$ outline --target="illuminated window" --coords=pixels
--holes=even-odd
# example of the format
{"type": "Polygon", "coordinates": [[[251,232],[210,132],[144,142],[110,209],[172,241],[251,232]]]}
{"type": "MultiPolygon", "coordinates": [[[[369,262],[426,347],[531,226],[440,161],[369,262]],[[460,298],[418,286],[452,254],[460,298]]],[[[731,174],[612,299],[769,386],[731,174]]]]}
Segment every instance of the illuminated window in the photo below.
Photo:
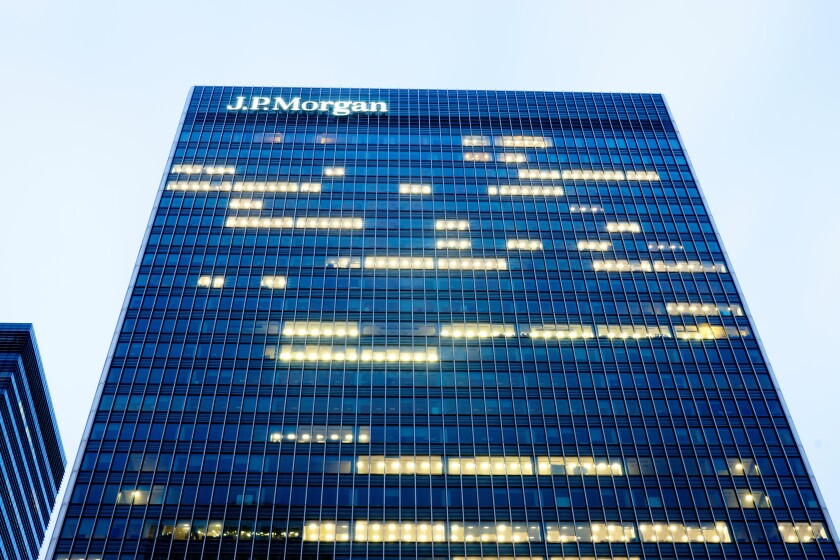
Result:
{"type": "Polygon", "coordinates": [[[650,262],[646,261],[611,260],[610,260],[606,260],[602,261],[593,261],[593,268],[595,271],[618,272],[652,272],[653,268],[650,262]]]}
{"type": "Polygon", "coordinates": [[[501,186],[488,186],[488,195],[515,196],[563,196],[565,191],[563,187],[555,186],[534,186],[505,185],[501,186]]]}
{"type": "Polygon", "coordinates": [[[115,503],[118,505],[148,505],[150,494],[148,485],[144,486],[136,487],[125,487],[118,492],[115,503]]]}
{"type": "Polygon", "coordinates": [[[447,471],[448,475],[477,476],[493,475],[504,476],[529,476],[534,475],[534,467],[532,459],[523,457],[498,457],[448,458],[447,471]]]}
{"type": "Polygon", "coordinates": [[[804,542],[810,542],[816,540],[829,540],[828,534],[823,523],[779,523],[778,528],[784,541],[789,543],[804,542]]]}
{"type": "Polygon", "coordinates": [[[364,257],[364,268],[373,269],[416,270],[430,270],[434,269],[447,270],[506,270],[508,262],[504,259],[482,258],[446,258],[414,257],[395,257],[380,256],[376,257],[364,257]]]}
{"type": "Polygon", "coordinates": [[[302,217],[298,218],[286,217],[262,217],[250,216],[234,217],[227,217],[225,225],[230,228],[268,228],[272,229],[279,228],[318,229],[363,229],[363,222],[362,218],[338,217],[302,217]]]}
{"type": "Polygon", "coordinates": [[[592,327],[587,325],[542,325],[538,326],[530,326],[523,334],[534,339],[567,339],[571,340],[592,338],[594,335],[592,327]]]}
{"type": "Polygon", "coordinates": [[[578,251],[608,251],[611,247],[611,242],[607,241],[578,241],[577,246],[578,251]]]}
{"type": "Polygon", "coordinates": [[[495,138],[495,145],[510,148],[549,148],[554,144],[550,138],[533,136],[511,135],[513,136],[501,136],[495,138]]]}
{"type": "Polygon", "coordinates": [[[263,200],[243,199],[231,199],[228,205],[230,209],[239,210],[258,210],[263,208],[263,200]]]}
{"type": "Polygon", "coordinates": [[[418,195],[425,194],[431,194],[432,190],[431,185],[425,184],[414,184],[404,183],[399,185],[399,194],[414,194],[418,195]]]}
{"type": "Polygon", "coordinates": [[[639,531],[642,542],[703,542],[726,543],[732,542],[727,524],[721,522],[716,523],[702,523],[698,525],[687,525],[671,523],[639,523],[639,531]]]}
{"type": "Polygon", "coordinates": [[[462,146],[469,147],[481,147],[490,145],[490,138],[483,136],[462,136],[462,146]]]}
{"type": "Polygon", "coordinates": [[[329,346],[314,345],[302,346],[293,346],[283,345],[279,357],[281,362],[355,362],[424,363],[433,363],[439,360],[437,348],[364,348],[329,346]]]}
{"type": "Polygon", "coordinates": [[[233,186],[233,191],[238,192],[265,192],[270,193],[274,192],[285,193],[320,193],[322,185],[318,183],[275,182],[236,182],[233,186]]]}
{"type": "Polygon", "coordinates": [[[654,261],[653,264],[654,271],[658,272],[701,273],[714,273],[716,272],[723,273],[727,272],[725,266],[721,264],[705,264],[698,261],[694,261],[674,263],[669,263],[661,261],[654,261]]]}
{"type": "Polygon", "coordinates": [[[288,337],[359,337],[359,327],[357,323],[347,322],[328,322],[306,321],[286,321],[283,326],[282,335],[288,337]]]}
{"type": "Polygon", "coordinates": [[[671,338],[670,330],[665,326],[622,325],[597,325],[598,337],[606,338],[635,339],[658,338],[664,337],[671,338]]]}
{"type": "Polygon", "coordinates": [[[212,175],[235,174],[237,169],[233,166],[203,166],[201,165],[177,164],[172,166],[171,173],[176,174],[208,174],[212,175]]]}
{"type": "Polygon", "coordinates": [[[197,283],[198,287],[211,288],[223,288],[225,283],[225,276],[208,276],[199,276],[197,283]]]}
{"type": "Polygon", "coordinates": [[[460,250],[471,249],[472,245],[471,240],[467,239],[454,239],[440,239],[436,240],[436,249],[443,249],[460,250]]]}
{"type": "Polygon", "coordinates": [[[749,329],[742,327],[702,324],[697,326],[691,325],[674,325],[675,334],[678,339],[689,340],[708,340],[732,338],[749,337],[750,333],[749,329]]]}
{"type": "Polygon", "coordinates": [[[542,241],[538,240],[516,239],[506,240],[506,248],[509,250],[534,251],[543,249],[543,245],[542,241]]]}
{"type": "Polygon", "coordinates": [[[726,459],[726,468],[717,470],[718,475],[723,475],[730,474],[733,476],[756,476],[760,474],[759,468],[756,461],[753,459],[726,459]]]}
{"type": "Polygon", "coordinates": [[[603,211],[603,210],[600,206],[594,205],[589,206],[585,205],[571,205],[569,208],[570,212],[575,213],[597,213],[603,211]]]}
{"type": "Polygon", "coordinates": [[[355,521],[353,529],[353,541],[358,542],[447,542],[447,537],[446,525],[442,523],[422,522],[395,522],[355,521]]]}
{"type": "Polygon", "coordinates": [[[463,154],[463,160],[469,162],[487,162],[492,160],[492,154],[484,152],[467,152],[463,154]]]}
{"type": "Polygon", "coordinates": [[[740,306],[734,305],[730,306],[713,304],[691,303],[666,303],[666,309],[669,315],[682,315],[705,316],[715,315],[734,316],[742,316],[743,312],[740,306]]]}
{"type": "Polygon", "coordinates": [[[554,170],[523,169],[522,169],[518,169],[518,176],[520,179],[539,180],[558,180],[562,177],[560,171],[554,170]]]}
{"type": "Polygon", "coordinates": [[[627,232],[632,233],[641,233],[641,228],[639,224],[634,222],[608,222],[606,225],[606,231],[613,233],[623,233],[627,232]]]}
{"type": "Polygon", "coordinates": [[[370,427],[355,428],[351,427],[329,426],[290,426],[285,428],[270,429],[269,442],[274,443],[355,443],[370,443],[370,427]]]}
{"type": "Polygon", "coordinates": [[[440,230],[453,231],[451,230],[461,231],[468,230],[470,226],[469,222],[465,220],[435,220],[435,229],[440,230]]]}
{"type": "Polygon", "coordinates": [[[616,460],[599,459],[595,459],[591,457],[537,457],[537,471],[539,475],[561,475],[612,476],[622,476],[624,473],[621,462],[616,460]]]}
{"type": "Polygon", "coordinates": [[[684,248],[681,244],[667,243],[648,243],[648,249],[652,251],[668,251],[683,250],[684,248]]]}
{"type": "Polygon", "coordinates": [[[516,153],[503,153],[497,155],[497,161],[504,163],[523,163],[527,161],[527,157],[526,154],[516,153]]]}
{"type": "Polygon", "coordinates": [[[625,174],[624,172],[616,170],[564,170],[562,173],[562,179],[577,180],[613,180],[617,181],[622,180],[632,180],[659,181],[658,173],[649,171],[629,171],[625,174]]]}
{"type": "Polygon", "coordinates": [[[484,523],[474,522],[476,523],[453,523],[450,527],[450,542],[512,543],[535,541],[541,541],[541,529],[539,525],[532,524],[484,523]]]}
{"type": "Polygon", "coordinates": [[[260,283],[261,287],[272,289],[283,289],[287,286],[287,281],[285,276],[263,276],[260,283]]]}
{"type": "Polygon", "coordinates": [[[760,490],[738,489],[724,489],[724,495],[728,508],[735,508],[751,509],[758,508],[770,508],[771,506],[769,499],[764,492],[760,490]]]}
{"type": "Polygon", "coordinates": [[[439,475],[443,473],[443,463],[441,457],[437,456],[386,457],[382,456],[359,456],[356,463],[356,473],[361,474],[377,474],[426,475],[430,474],[439,475]]]}
{"type": "Polygon", "coordinates": [[[349,523],[345,522],[328,522],[309,522],[304,525],[303,532],[303,541],[341,542],[350,540],[350,530],[349,523]]]}
{"type": "Polygon", "coordinates": [[[506,259],[482,258],[438,258],[436,261],[437,268],[443,270],[507,270],[507,263],[506,259]]]}
{"type": "Polygon", "coordinates": [[[324,167],[323,172],[325,176],[330,177],[341,177],[345,176],[345,167],[324,167]]]}
{"type": "Polygon", "coordinates": [[[635,527],[631,524],[609,523],[574,524],[548,523],[546,527],[546,542],[553,543],[596,542],[628,542],[636,539],[635,527]]]}
{"type": "Polygon", "coordinates": [[[211,192],[230,192],[291,193],[317,193],[321,191],[321,183],[265,182],[240,182],[232,183],[228,181],[217,182],[203,181],[169,181],[166,186],[167,190],[180,191],[211,192]]]}
{"type": "Polygon", "coordinates": [[[507,325],[487,323],[459,323],[461,324],[442,325],[440,331],[440,336],[446,338],[455,338],[478,339],[500,337],[511,337],[516,336],[516,328],[512,325],[507,325]]]}
{"type": "Polygon", "coordinates": [[[325,263],[327,268],[339,268],[343,269],[350,268],[361,268],[361,259],[358,257],[331,257],[326,259],[325,263]]]}

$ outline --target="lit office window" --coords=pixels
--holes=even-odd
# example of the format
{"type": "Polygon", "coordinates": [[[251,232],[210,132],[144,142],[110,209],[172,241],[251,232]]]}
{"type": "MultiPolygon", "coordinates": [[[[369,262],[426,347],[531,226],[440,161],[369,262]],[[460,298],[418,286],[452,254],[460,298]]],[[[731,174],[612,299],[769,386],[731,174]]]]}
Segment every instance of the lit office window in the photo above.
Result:
{"type": "Polygon", "coordinates": [[[385,521],[381,522],[371,521],[355,521],[353,529],[353,541],[359,542],[447,542],[447,534],[446,525],[442,523],[422,522],[405,522],[385,521]]]}
{"type": "Polygon", "coordinates": [[[462,146],[469,147],[482,147],[489,146],[491,142],[489,137],[483,136],[462,136],[462,146]]]}
{"type": "Polygon", "coordinates": [[[506,259],[497,258],[438,258],[436,261],[437,268],[441,270],[507,270],[507,263],[506,259]]]}
{"type": "Polygon", "coordinates": [[[327,268],[336,268],[340,269],[357,268],[361,268],[362,265],[360,257],[330,257],[326,259],[325,264],[327,268]]]}
{"type": "Polygon", "coordinates": [[[611,242],[607,241],[588,241],[585,240],[577,242],[577,247],[578,251],[596,251],[600,252],[609,250],[611,247],[611,242]]]}
{"type": "Polygon", "coordinates": [[[702,263],[698,261],[680,262],[674,263],[659,261],[653,261],[653,271],[660,272],[695,273],[723,273],[727,272],[726,267],[721,264],[714,264],[702,263]]]}
{"type": "Polygon", "coordinates": [[[263,208],[263,200],[243,199],[232,199],[229,201],[228,208],[236,210],[259,210],[263,208]]]}
{"type": "Polygon", "coordinates": [[[495,145],[508,148],[548,148],[553,146],[553,142],[551,138],[537,136],[515,135],[511,135],[507,136],[500,136],[495,138],[495,145]]]}
{"type": "Polygon", "coordinates": [[[467,239],[450,238],[452,239],[440,239],[436,240],[436,249],[455,250],[462,250],[471,249],[472,245],[472,240],[467,239]]]}
{"type": "Polygon", "coordinates": [[[628,542],[636,539],[635,527],[631,524],[609,523],[547,523],[546,528],[546,542],[553,543],[598,542],[628,542]]]}
{"type": "Polygon", "coordinates": [[[724,475],[729,474],[733,476],[756,476],[760,475],[758,464],[754,459],[747,459],[743,458],[735,459],[729,458],[731,459],[726,459],[725,468],[720,468],[716,471],[718,475],[724,475]]]}
{"type": "Polygon", "coordinates": [[[613,339],[630,339],[671,338],[671,333],[667,326],[622,325],[598,325],[597,328],[598,337],[613,339]]]}
{"type": "Polygon", "coordinates": [[[302,217],[298,218],[286,217],[263,217],[249,216],[235,217],[231,216],[226,219],[225,226],[231,228],[265,228],[274,229],[278,228],[319,229],[363,229],[363,222],[362,218],[336,217],[302,217]]]}
{"type": "Polygon", "coordinates": [[[743,327],[727,326],[704,324],[698,325],[674,325],[674,330],[676,338],[684,340],[710,340],[732,338],[750,337],[750,333],[749,328],[743,327]]]}
{"type": "Polygon", "coordinates": [[[486,323],[459,323],[448,325],[442,325],[440,329],[440,336],[444,338],[454,338],[477,339],[500,337],[511,337],[516,336],[516,330],[513,325],[509,325],[486,323]]]}
{"type": "Polygon", "coordinates": [[[675,243],[669,243],[649,243],[647,248],[651,251],[671,251],[684,250],[683,245],[675,243]]]}
{"type": "Polygon", "coordinates": [[[461,231],[468,230],[470,226],[469,221],[463,220],[450,220],[443,219],[435,221],[435,230],[456,231],[461,231]]]}
{"type": "Polygon", "coordinates": [[[730,532],[726,524],[722,522],[716,523],[702,523],[698,525],[688,525],[672,523],[639,523],[639,531],[642,542],[694,542],[727,543],[731,542],[730,532]]]}
{"type": "Polygon", "coordinates": [[[283,289],[287,286],[287,281],[286,277],[282,276],[263,276],[260,283],[261,287],[272,289],[283,289]]]}
{"type": "Polygon", "coordinates": [[[399,185],[399,194],[420,195],[432,194],[432,189],[431,185],[425,184],[417,184],[403,183],[399,185]]]}
{"type": "Polygon", "coordinates": [[[504,185],[500,186],[488,186],[488,195],[513,196],[563,196],[565,191],[563,187],[555,186],[504,185]]]}
{"type": "Polygon", "coordinates": [[[346,522],[309,522],[304,525],[303,532],[303,541],[344,542],[350,540],[350,524],[346,522]]]}
{"type": "Polygon", "coordinates": [[[595,271],[618,272],[653,272],[653,267],[649,261],[608,260],[604,260],[602,261],[593,261],[593,268],[595,271]]]}
{"type": "Polygon", "coordinates": [[[608,222],[606,225],[606,230],[611,233],[641,233],[641,228],[639,224],[634,222],[608,222]]]}
{"type": "Polygon", "coordinates": [[[595,213],[602,212],[603,208],[599,206],[595,205],[570,205],[569,209],[571,213],[595,213]]]}
{"type": "Polygon", "coordinates": [[[743,311],[740,306],[734,305],[725,305],[679,302],[681,303],[666,303],[666,309],[669,315],[713,316],[713,315],[736,316],[743,316],[743,311]]]}
{"type": "Polygon", "coordinates": [[[523,169],[518,169],[518,176],[520,179],[533,180],[558,180],[562,177],[560,171],[556,170],[523,169]]]}
{"type": "Polygon", "coordinates": [[[437,348],[365,348],[326,346],[319,345],[293,346],[284,345],[281,349],[279,357],[281,362],[315,362],[386,363],[432,363],[437,362],[439,358],[437,348]]]}
{"type": "Polygon", "coordinates": [[[242,181],[233,184],[233,192],[254,192],[277,193],[317,193],[321,192],[322,185],[319,183],[311,183],[307,182],[301,183],[292,182],[260,181],[242,181]]]}
{"type": "Polygon", "coordinates": [[[370,443],[370,427],[360,427],[356,428],[343,426],[294,426],[271,428],[269,432],[269,443],[314,443],[327,444],[370,443]]]}
{"type": "Polygon", "coordinates": [[[198,277],[197,283],[198,287],[209,288],[223,288],[225,284],[225,276],[212,276],[206,275],[198,277]]]}
{"type": "Polygon", "coordinates": [[[506,248],[509,250],[530,251],[543,250],[543,244],[541,240],[518,239],[510,239],[506,241],[506,248]]]}
{"type": "Polygon", "coordinates": [[[359,336],[359,328],[357,323],[347,322],[329,322],[307,321],[286,321],[283,326],[282,335],[288,337],[324,337],[347,338],[354,338],[359,336]]]}
{"type": "Polygon", "coordinates": [[[235,174],[236,170],[235,166],[208,166],[184,164],[173,165],[170,172],[174,174],[205,174],[214,175],[235,174]]]}
{"type": "Polygon", "coordinates": [[[518,153],[502,153],[497,155],[497,161],[504,163],[523,163],[527,161],[527,157],[526,154],[518,153]]]}
{"type": "Polygon", "coordinates": [[[570,339],[568,340],[594,338],[594,333],[592,327],[587,325],[558,325],[533,325],[527,328],[522,334],[535,339],[543,339],[547,340],[554,339],[570,339]]]}
{"type": "Polygon", "coordinates": [[[761,490],[739,489],[724,489],[724,497],[728,508],[740,508],[744,509],[765,508],[770,508],[771,504],[768,496],[761,490]]]}
{"type": "Polygon", "coordinates": [[[502,476],[527,476],[534,475],[533,459],[524,457],[457,457],[448,459],[447,470],[448,475],[475,476],[487,476],[491,475],[502,476]]]}
{"type": "Polygon", "coordinates": [[[463,160],[467,162],[487,162],[492,161],[492,154],[484,152],[465,152],[463,155],[463,160]]]}
{"type": "Polygon", "coordinates": [[[326,177],[341,177],[345,176],[345,167],[324,167],[323,172],[326,177]]]}
{"type": "Polygon", "coordinates": [[[499,523],[476,523],[454,523],[450,524],[449,538],[450,542],[503,543],[515,543],[541,540],[541,527],[535,524],[499,523]]]}
{"type": "Polygon", "coordinates": [[[823,523],[789,523],[779,523],[778,528],[784,542],[791,543],[801,542],[805,543],[812,542],[816,540],[830,540],[827,531],[823,523]]]}
{"type": "Polygon", "coordinates": [[[439,475],[443,473],[443,464],[441,456],[386,457],[382,456],[359,456],[356,462],[356,474],[417,475],[439,475]]]}
{"type": "Polygon", "coordinates": [[[591,457],[537,457],[537,471],[539,475],[566,475],[603,476],[622,476],[624,472],[622,464],[619,460],[596,459],[591,457]]]}

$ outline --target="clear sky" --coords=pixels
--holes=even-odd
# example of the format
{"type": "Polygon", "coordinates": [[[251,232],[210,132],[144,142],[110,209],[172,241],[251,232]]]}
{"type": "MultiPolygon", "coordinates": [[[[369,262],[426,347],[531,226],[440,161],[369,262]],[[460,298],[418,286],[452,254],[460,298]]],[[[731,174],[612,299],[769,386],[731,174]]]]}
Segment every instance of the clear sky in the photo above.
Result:
{"type": "Polygon", "coordinates": [[[34,322],[68,459],[73,462],[181,111],[190,85],[278,85],[663,92],[668,99],[829,509],[840,518],[840,436],[837,398],[840,381],[837,362],[840,261],[837,256],[840,173],[833,168],[840,156],[838,93],[840,1],[571,2],[487,1],[227,2],[0,2],[0,7],[0,307],[0,321],[34,322]]]}

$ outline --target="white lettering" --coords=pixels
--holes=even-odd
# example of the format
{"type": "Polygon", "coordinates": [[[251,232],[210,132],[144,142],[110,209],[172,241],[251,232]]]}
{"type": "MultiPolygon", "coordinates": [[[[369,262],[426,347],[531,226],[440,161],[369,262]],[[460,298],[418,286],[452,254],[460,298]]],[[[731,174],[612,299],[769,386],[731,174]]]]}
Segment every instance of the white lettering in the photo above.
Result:
{"type": "Polygon", "coordinates": [[[251,96],[250,101],[244,96],[238,96],[233,103],[228,104],[226,108],[229,111],[257,111],[296,112],[301,111],[330,113],[335,116],[345,116],[356,113],[387,113],[388,109],[386,102],[347,101],[319,101],[311,100],[301,101],[301,97],[295,97],[287,101],[281,96],[276,96],[272,98],[263,96],[251,96]]]}

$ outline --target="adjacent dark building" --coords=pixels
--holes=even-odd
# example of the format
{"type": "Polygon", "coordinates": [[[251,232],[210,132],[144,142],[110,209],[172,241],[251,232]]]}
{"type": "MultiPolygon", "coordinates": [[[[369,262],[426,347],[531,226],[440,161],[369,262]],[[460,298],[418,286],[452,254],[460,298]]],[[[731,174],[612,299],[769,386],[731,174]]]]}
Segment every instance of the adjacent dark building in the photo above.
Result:
{"type": "Polygon", "coordinates": [[[667,105],[661,95],[489,91],[195,87],[184,112],[66,496],[49,557],[61,560],[180,558],[494,559],[503,558],[838,558],[835,535],[667,105]]]}
{"type": "Polygon", "coordinates": [[[0,323],[0,531],[0,559],[20,559],[37,558],[42,544],[65,469],[65,457],[32,325],[24,324],[0,323]]]}

